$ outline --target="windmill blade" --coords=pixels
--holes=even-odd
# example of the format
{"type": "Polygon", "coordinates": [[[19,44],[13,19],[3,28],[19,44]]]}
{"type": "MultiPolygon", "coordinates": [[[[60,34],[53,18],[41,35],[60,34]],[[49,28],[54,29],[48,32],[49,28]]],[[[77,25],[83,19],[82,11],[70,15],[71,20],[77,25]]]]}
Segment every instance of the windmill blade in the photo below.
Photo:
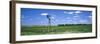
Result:
{"type": "Polygon", "coordinates": [[[46,15],[48,16],[46,17],[50,19],[51,16],[50,15],[46,15]]]}

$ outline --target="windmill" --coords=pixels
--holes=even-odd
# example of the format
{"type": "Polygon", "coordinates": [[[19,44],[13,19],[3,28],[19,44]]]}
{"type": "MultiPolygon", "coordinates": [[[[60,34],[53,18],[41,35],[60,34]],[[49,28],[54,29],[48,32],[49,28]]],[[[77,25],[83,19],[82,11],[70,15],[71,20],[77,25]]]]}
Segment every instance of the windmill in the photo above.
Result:
{"type": "Polygon", "coordinates": [[[48,33],[50,28],[51,30],[51,15],[50,15],[47,13],[42,13],[41,15],[47,16],[46,17],[48,20],[48,33]]]}
{"type": "Polygon", "coordinates": [[[49,15],[46,16],[48,20],[48,25],[51,26],[51,16],[49,15]]]}
{"type": "Polygon", "coordinates": [[[51,27],[51,15],[46,15],[46,16],[48,20],[48,32],[52,30],[51,27]]]}

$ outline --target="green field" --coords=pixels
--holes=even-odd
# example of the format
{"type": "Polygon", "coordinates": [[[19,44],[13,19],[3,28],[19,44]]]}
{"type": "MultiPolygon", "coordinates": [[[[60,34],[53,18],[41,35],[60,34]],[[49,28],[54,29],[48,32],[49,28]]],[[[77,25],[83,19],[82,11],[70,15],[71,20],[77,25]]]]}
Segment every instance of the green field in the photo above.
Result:
{"type": "Polygon", "coordinates": [[[21,26],[21,35],[38,35],[51,34],[62,34],[67,33],[65,34],[70,33],[85,33],[92,32],[92,24],[88,24],[84,25],[80,24],[81,25],[73,25],[59,26],[21,26]]]}

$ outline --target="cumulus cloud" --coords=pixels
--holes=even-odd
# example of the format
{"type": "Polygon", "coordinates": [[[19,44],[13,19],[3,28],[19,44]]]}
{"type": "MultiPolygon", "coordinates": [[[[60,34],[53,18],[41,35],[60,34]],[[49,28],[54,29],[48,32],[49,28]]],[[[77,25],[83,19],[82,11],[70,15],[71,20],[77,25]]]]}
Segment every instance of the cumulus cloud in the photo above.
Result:
{"type": "Polygon", "coordinates": [[[41,13],[41,15],[45,15],[44,16],[48,15],[48,13],[41,13]]]}
{"type": "Polygon", "coordinates": [[[64,11],[64,13],[69,13],[66,11],[64,11]]]}
{"type": "Polygon", "coordinates": [[[87,16],[90,18],[92,18],[92,16],[87,16]]]}
{"type": "Polygon", "coordinates": [[[51,19],[55,19],[55,17],[50,17],[51,19]]]}
{"type": "Polygon", "coordinates": [[[74,12],[68,12],[68,14],[74,14],[74,12]]]}
{"type": "Polygon", "coordinates": [[[64,11],[64,13],[69,14],[78,14],[83,12],[80,11],[72,11],[70,12],[64,11]]]}
{"type": "Polygon", "coordinates": [[[83,13],[80,11],[75,11],[76,14],[83,13]]]}
{"type": "Polygon", "coordinates": [[[64,11],[64,13],[69,14],[74,14],[74,12],[70,12],[64,11]]]}

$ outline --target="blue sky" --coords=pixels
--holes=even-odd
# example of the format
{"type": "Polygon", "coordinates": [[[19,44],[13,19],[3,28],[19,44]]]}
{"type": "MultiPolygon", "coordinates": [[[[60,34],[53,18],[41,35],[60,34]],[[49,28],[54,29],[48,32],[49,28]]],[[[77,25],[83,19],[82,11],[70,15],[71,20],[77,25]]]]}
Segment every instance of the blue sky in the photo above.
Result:
{"type": "Polygon", "coordinates": [[[52,16],[49,18],[51,19],[51,23],[52,25],[65,24],[91,24],[92,22],[92,11],[88,11],[78,10],[63,10],[49,9],[43,9],[29,8],[21,8],[21,24],[24,25],[29,25],[27,26],[36,25],[48,25],[48,20],[46,16],[48,15],[52,16]]]}

